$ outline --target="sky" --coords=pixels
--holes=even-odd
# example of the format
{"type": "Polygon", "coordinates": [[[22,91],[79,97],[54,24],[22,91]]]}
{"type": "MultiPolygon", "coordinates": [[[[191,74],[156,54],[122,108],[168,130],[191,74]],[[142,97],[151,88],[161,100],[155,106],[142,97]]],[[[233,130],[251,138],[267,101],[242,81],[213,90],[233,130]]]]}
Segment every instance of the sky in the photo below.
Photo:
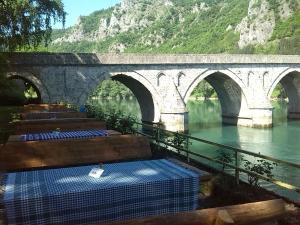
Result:
{"type": "MultiPolygon", "coordinates": [[[[98,10],[108,8],[120,2],[120,0],[61,0],[64,4],[65,10],[67,13],[65,28],[72,26],[76,23],[79,16],[84,16],[88,15],[93,12],[98,10]]],[[[53,28],[62,28],[62,24],[61,23],[57,23],[53,25],[53,28]]]]}

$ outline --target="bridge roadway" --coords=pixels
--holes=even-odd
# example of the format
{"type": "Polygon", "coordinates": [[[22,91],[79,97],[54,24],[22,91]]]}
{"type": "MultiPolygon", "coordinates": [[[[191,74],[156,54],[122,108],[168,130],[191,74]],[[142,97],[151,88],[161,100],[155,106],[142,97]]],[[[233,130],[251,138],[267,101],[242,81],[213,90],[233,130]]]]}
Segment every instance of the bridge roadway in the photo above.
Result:
{"type": "Polygon", "coordinates": [[[233,124],[252,127],[272,127],[272,107],[270,101],[271,94],[278,83],[282,84],[289,98],[288,118],[300,119],[300,55],[278,55],[202,55],[180,54],[175,55],[129,54],[95,54],[91,53],[83,54],[61,53],[2,53],[5,59],[0,64],[7,64],[7,76],[13,79],[22,79],[32,83],[38,91],[43,103],[53,103],[63,101],[81,105],[85,103],[88,97],[103,80],[110,79],[119,81],[128,87],[134,93],[140,105],[143,121],[164,122],[166,130],[183,131],[188,129],[188,113],[186,106],[189,97],[196,86],[204,79],[210,83],[217,93],[221,104],[223,122],[233,124]]]}

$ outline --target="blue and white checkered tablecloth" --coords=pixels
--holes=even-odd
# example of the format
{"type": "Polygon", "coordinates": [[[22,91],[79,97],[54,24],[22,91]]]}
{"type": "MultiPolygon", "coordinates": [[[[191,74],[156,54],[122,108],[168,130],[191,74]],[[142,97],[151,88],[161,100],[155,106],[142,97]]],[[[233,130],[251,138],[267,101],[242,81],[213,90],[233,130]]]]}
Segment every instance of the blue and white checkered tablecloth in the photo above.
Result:
{"type": "Polygon", "coordinates": [[[58,131],[40,133],[28,134],[21,135],[22,142],[23,141],[33,141],[46,140],[65,139],[72,139],[87,138],[91,138],[103,136],[108,136],[108,134],[106,130],[81,130],[79,131],[68,131],[56,132],[58,131]]]}
{"type": "Polygon", "coordinates": [[[12,173],[7,174],[3,202],[5,209],[8,224],[89,224],[98,222],[121,221],[141,217],[186,211],[195,210],[197,207],[199,184],[199,174],[189,169],[184,168],[172,162],[165,159],[154,160],[107,164],[104,165],[104,173],[99,179],[88,176],[92,168],[97,167],[97,165],[57,169],[41,170],[12,173]]]}

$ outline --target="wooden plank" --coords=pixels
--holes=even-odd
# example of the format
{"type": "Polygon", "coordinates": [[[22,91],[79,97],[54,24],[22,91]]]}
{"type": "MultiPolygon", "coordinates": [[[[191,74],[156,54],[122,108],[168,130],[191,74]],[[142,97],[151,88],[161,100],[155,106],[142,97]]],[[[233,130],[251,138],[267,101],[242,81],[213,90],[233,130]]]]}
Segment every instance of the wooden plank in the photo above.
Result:
{"type": "MultiPolygon", "coordinates": [[[[277,219],[281,217],[285,214],[285,206],[284,201],[280,199],[275,199],[277,200],[273,200],[258,202],[250,203],[217,208],[213,208],[181,213],[163,215],[161,216],[156,216],[138,219],[118,222],[108,223],[99,223],[98,225],[163,225],[216,225],[217,219],[221,214],[221,217],[225,218],[224,213],[224,209],[233,222],[234,225],[252,225],[256,223],[260,223],[267,222],[277,219]]],[[[230,224],[229,218],[226,218],[225,224],[230,224]]]]}
{"type": "Polygon", "coordinates": [[[122,135],[120,132],[113,130],[107,130],[108,134],[108,136],[117,136],[122,135]]]}
{"type": "Polygon", "coordinates": [[[42,141],[18,142],[7,142],[5,146],[0,151],[1,156],[0,163],[0,171],[10,171],[35,168],[44,167],[53,167],[77,165],[82,164],[93,163],[139,159],[148,159],[152,157],[149,141],[144,137],[139,137],[128,135],[123,135],[119,136],[101,137],[91,139],[77,139],[42,141]]]}
{"type": "Polygon", "coordinates": [[[60,119],[30,120],[24,120],[15,122],[11,124],[13,131],[14,129],[14,134],[23,134],[30,133],[45,132],[49,132],[57,129],[59,127],[61,131],[76,130],[101,129],[106,129],[106,123],[102,121],[99,121],[95,119],[85,118],[69,118],[65,119],[60,119]]]}
{"type": "Polygon", "coordinates": [[[27,105],[24,105],[23,112],[39,112],[43,111],[52,112],[73,112],[76,110],[69,108],[67,108],[67,106],[60,104],[31,104],[27,105]]]}
{"type": "Polygon", "coordinates": [[[62,118],[85,118],[87,117],[86,113],[80,112],[40,112],[36,113],[28,112],[24,112],[26,113],[21,113],[21,118],[25,120],[32,119],[45,119],[62,118]]]}

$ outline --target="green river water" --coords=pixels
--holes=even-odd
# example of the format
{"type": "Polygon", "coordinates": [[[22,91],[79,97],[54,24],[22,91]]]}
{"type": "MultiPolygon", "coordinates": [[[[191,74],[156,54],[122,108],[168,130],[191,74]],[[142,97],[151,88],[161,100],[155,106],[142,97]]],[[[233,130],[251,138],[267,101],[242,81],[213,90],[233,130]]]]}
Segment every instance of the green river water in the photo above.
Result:
{"type": "MultiPolygon", "coordinates": [[[[221,108],[218,100],[214,101],[189,101],[187,106],[189,113],[189,131],[190,135],[215,142],[237,147],[245,150],[300,164],[300,121],[292,120],[287,120],[287,103],[284,101],[273,101],[274,111],[274,124],[273,128],[265,129],[259,129],[226,125],[222,125],[221,114],[221,108]]],[[[106,108],[113,107],[129,114],[135,115],[140,119],[140,110],[137,101],[133,100],[112,100],[106,101],[100,100],[99,104],[106,108]]],[[[286,166],[278,165],[273,171],[274,177],[281,180],[300,187],[300,171],[286,166]]],[[[190,148],[191,150],[208,156],[217,157],[219,148],[202,143],[197,142],[193,142],[190,148]]],[[[294,200],[300,202],[300,194],[285,190],[268,183],[262,183],[262,186],[277,192],[294,200]]],[[[208,161],[200,160],[204,163],[210,164],[212,166],[217,166],[208,161]]],[[[247,159],[253,161],[254,159],[244,156],[247,159]]],[[[227,172],[233,172],[229,170],[227,172]]]]}

